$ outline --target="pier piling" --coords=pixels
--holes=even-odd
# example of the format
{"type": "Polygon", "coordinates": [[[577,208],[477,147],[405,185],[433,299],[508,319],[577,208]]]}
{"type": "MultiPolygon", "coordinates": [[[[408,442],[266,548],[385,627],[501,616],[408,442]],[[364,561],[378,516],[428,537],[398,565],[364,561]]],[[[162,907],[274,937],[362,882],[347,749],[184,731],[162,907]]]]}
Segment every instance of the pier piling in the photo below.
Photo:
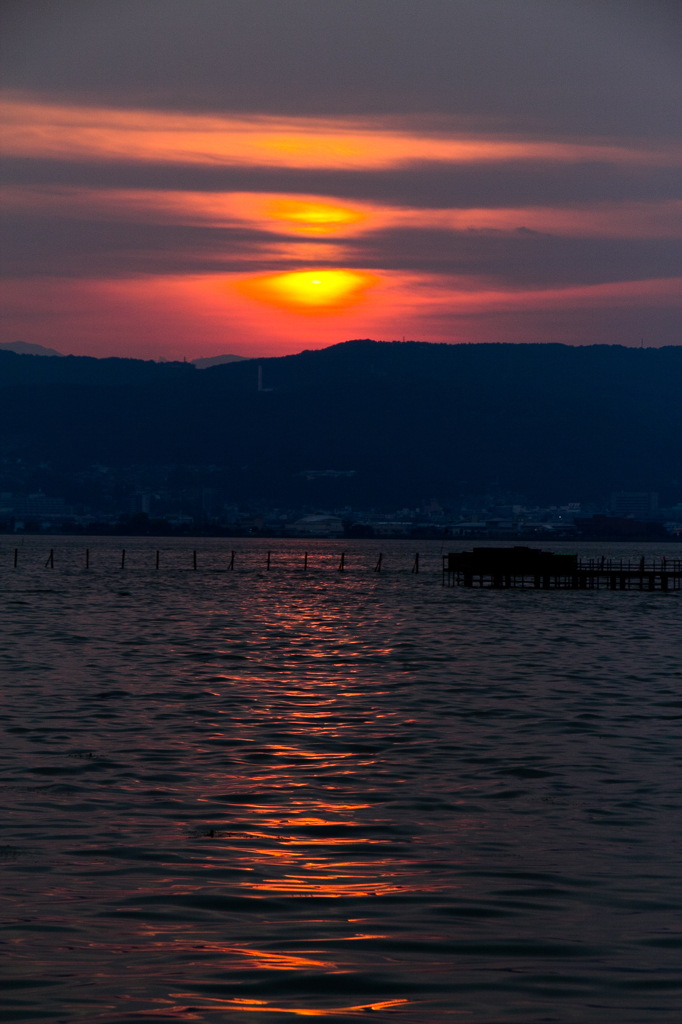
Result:
{"type": "Polygon", "coordinates": [[[507,588],[514,587],[532,587],[545,590],[560,589],[585,590],[589,589],[669,591],[682,589],[682,560],[653,559],[649,564],[644,558],[633,561],[598,559],[580,560],[577,554],[558,554],[531,548],[515,547],[511,548],[477,548],[470,552],[452,553],[443,557],[443,585],[507,588]]]}
{"type": "MultiPolygon", "coordinates": [[[[612,559],[605,556],[582,559],[576,554],[556,553],[533,548],[480,548],[443,555],[442,585],[503,589],[516,588],[587,590],[604,589],[615,591],[682,591],[682,559],[663,557],[648,560],[643,556],[631,559],[612,559]]],[[[364,571],[382,572],[383,566],[383,552],[379,552],[374,565],[367,565],[364,571]]],[[[420,554],[416,551],[410,572],[417,575],[420,570],[420,554]]],[[[337,571],[343,573],[346,569],[346,551],[341,551],[337,571]]],[[[265,571],[273,568],[273,550],[267,550],[265,571]]],[[[51,548],[44,567],[54,569],[54,548],[51,548]]],[[[198,548],[192,551],[192,569],[198,570],[198,548]]],[[[233,549],[230,553],[228,571],[234,571],[236,553],[233,549]]],[[[85,548],[85,570],[90,570],[90,548],[85,548]]],[[[307,573],[309,551],[304,551],[302,571],[307,573]]],[[[126,569],[126,548],[121,550],[121,570],[126,569]]],[[[14,547],[13,567],[18,568],[19,548],[14,547]]],[[[160,569],[160,548],[155,553],[155,570],[160,569]]]]}

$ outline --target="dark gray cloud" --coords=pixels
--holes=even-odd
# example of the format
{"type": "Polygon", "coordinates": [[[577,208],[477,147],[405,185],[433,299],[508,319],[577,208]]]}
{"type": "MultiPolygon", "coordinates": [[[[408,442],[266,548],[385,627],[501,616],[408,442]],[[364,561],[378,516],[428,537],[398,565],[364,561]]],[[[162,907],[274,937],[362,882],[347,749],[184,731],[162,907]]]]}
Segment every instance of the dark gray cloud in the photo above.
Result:
{"type": "MultiPolygon", "coordinates": [[[[310,267],[339,266],[339,259],[328,254],[329,239],[276,235],[243,227],[233,228],[144,224],[121,221],[91,221],[57,217],[7,217],[2,228],[6,243],[5,273],[9,276],[127,277],[145,274],[178,274],[286,271],[310,267]],[[305,242],[306,257],[287,256],[281,248],[305,242]]],[[[450,231],[438,229],[393,229],[371,232],[342,242],[344,267],[380,271],[402,271],[431,275],[459,275],[488,278],[508,287],[538,287],[584,285],[682,275],[682,260],[678,240],[657,240],[560,237],[531,231],[450,231]]]]}
{"type": "Polygon", "coordinates": [[[3,81],[6,87],[87,102],[182,109],[305,114],[447,114],[552,133],[676,136],[679,131],[682,106],[681,53],[682,7],[677,0],[358,0],[114,0],[5,0],[3,7],[3,81]]]}
{"type": "Polygon", "coordinates": [[[6,158],[0,162],[0,184],[74,185],[83,187],[199,191],[275,192],[329,196],[350,201],[362,200],[421,208],[447,208],[504,207],[676,199],[680,197],[680,167],[651,167],[593,162],[570,164],[519,161],[445,166],[440,162],[388,170],[318,170],[256,167],[248,168],[114,162],[86,162],[15,158],[6,158]]]}
{"type": "Polygon", "coordinates": [[[5,216],[2,220],[2,233],[5,240],[2,262],[3,273],[8,277],[54,276],[88,278],[127,278],[145,274],[169,274],[239,272],[251,267],[254,271],[274,269],[276,262],[273,258],[259,257],[259,250],[273,247],[272,235],[248,229],[230,229],[73,219],[60,217],[5,216]]]}
{"type": "Polygon", "coordinates": [[[554,235],[522,230],[507,232],[475,231],[446,231],[434,229],[394,229],[362,237],[356,249],[357,265],[368,269],[382,268],[437,274],[469,275],[491,277],[508,285],[536,287],[598,284],[608,282],[679,276],[682,272],[682,260],[679,242],[675,240],[656,240],[559,237],[554,235]]]}

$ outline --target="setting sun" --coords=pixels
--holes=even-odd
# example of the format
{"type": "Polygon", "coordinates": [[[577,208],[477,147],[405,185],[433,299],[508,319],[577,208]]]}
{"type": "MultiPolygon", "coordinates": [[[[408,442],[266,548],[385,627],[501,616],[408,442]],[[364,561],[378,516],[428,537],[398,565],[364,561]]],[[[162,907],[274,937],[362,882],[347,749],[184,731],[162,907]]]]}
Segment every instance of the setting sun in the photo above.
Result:
{"type": "Polygon", "coordinates": [[[240,281],[236,286],[241,293],[257,301],[303,313],[321,313],[338,311],[358,302],[366,290],[378,283],[379,278],[366,272],[336,269],[330,270],[295,272],[265,275],[240,281]]]}

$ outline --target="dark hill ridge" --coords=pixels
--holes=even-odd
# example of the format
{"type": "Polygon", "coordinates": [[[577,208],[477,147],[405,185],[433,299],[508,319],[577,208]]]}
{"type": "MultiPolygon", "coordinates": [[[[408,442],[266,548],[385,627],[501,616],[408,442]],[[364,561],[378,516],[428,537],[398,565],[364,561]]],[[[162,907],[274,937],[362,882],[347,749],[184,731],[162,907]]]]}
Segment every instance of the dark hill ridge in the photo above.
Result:
{"type": "Polygon", "coordinates": [[[614,346],[512,345],[441,345],[360,340],[286,357],[235,362],[198,370],[190,363],[155,363],[138,360],[71,357],[49,359],[0,351],[0,431],[13,455],[76,470],[96,462],[107,465],[180,464],[221,466],[235,500],[261,497],[277,502],[329,502],[356,505],[411,504],[426,496],[450,497],[459,493],[486,490],[493,484],[544,501],[603,499],[613,489],[659,490],[675,497],[682,478],[682,346],[643,350],[614,346]],[[355,470],[355,476],[312,482],[299,475],[309,469],[355,470]],[[262,368],[264,392],[257,391],[259,364],[262,368]]]}
{"type": "Polygon", "coordinates": [[[127,386],[164,385],[174,380],[185,380],[197,370],[193,363],[177,362],[158,363],[154,361],[120,358],[99,358],[71,355],[48,359],[40,355],[22,354],[0,350],[0,387],[55,385],[64,384],[90,386],[127,386]]]}
{"type": "Polygon", "coordinates": [[[47,357],[60,357],[64,354],[53,349],[42,346],[38,344],[28,343],[21,341],[15,342],[0,342],[0,350],[11,351],[20,354],[30,354],[47,357]]]}

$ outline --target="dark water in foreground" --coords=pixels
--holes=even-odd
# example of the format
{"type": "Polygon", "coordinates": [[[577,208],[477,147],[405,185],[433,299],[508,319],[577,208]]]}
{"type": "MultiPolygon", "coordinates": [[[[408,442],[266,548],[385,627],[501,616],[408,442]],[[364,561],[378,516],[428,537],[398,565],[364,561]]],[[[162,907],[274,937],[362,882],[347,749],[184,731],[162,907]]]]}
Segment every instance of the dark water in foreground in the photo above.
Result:
{"type": "MultiPolygon", "coordinates": [[[[0,544],[2,713],[1,734],[2,1019],[95,1022],[274,1022],[305,1014],[346,1022],[371,1013],[378,1021],[488,1024],[678,1022],[682,1017],[682,871],[681,867],[682,593],[446,590],[440,587],[439,543],[419,542],[423,572],[411,576],[412,544],[383,542],[385,572],[372,573],[379,542],[161,541],[161,570],[153,570],[155,540],[127,540],[126,570],[120,571],[120,542],[91,537],[91,570],[83,572],[84,541],[28,539],[12,569],[13,537],[0,544]],[[238,549],[237,572],[223,572],[231,546],[238,549]],[[348,573],[335,573],[341,548],[347,550],[348,573]],[[42,567],[51,543],[55,546],[55,570],[42,567]],[[304,546],[312,553],[307,576],[300,571],[304,546]],[[263,572],[266,548],[273,549],[273,571],[263,572]],[[191,548],[198,545],[199,571],[191,570],[191,548]]],[[[610,554],[681,557],[680,548],[609,546],[610,554]]]]}

